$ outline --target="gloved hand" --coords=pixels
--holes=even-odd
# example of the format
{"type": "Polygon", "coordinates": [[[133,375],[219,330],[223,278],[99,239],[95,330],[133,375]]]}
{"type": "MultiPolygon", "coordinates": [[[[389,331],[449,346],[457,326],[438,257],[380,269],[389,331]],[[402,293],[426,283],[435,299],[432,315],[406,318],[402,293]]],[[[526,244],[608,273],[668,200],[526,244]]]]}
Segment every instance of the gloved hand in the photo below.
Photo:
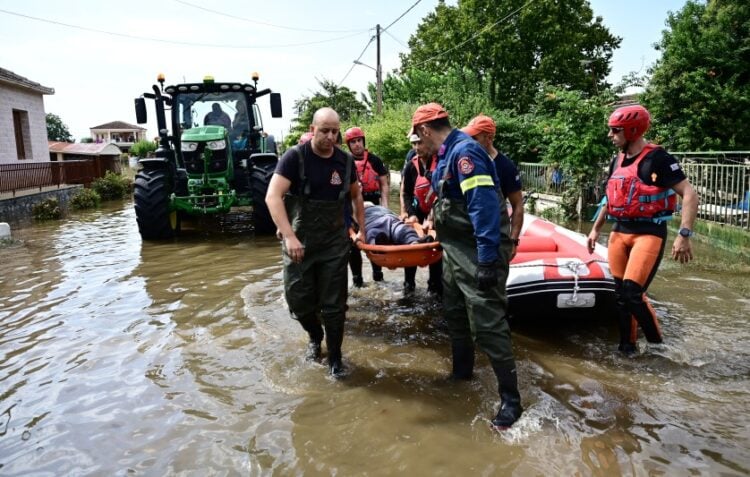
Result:
{"type": "Polygon", "coordinates": [[[477,288],[481,291],[486,291],[497,285],[498,281],[498,273],[497,269],[498,265],[495,261],[490,263],[479,263],[476,272],[477,288]]]}

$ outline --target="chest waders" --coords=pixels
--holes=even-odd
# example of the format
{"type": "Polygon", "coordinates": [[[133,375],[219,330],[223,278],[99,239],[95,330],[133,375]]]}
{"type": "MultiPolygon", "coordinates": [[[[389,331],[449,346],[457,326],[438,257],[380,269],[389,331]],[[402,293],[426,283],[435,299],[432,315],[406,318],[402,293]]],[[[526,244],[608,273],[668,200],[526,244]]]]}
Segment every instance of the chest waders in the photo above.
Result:
{"type": "Polygon", "coordinates": [[[305,174],[303,157],[298,148],[301,195],[285,195],[285,206],[293,231],[305,248],[304,258],[301,263],[294,263],[288,255],[283,244],[283,270],[285,295],[292,317],[297,320],[308,333],[310,338],[308,358],[319,359],[324,326],[329,358],[329,366],[332,373],[337,374],[341,371],[341,346],[343,338],[347,293],[347,276],[346,267],[350,244],[344,226],[344,204],[348,197],[347,184],[351,174],[351,161],[347,156],[347,163],[341,191],[337,199],[332,201],[310,199],[310,183],[305,174]]]}
{"type": "MultiPolygon", "coordinates": [[[[480,291],[476,285],[477,247],[473,226],[463,199],[452,199],[447,197],[445,180],[440,180],[438,197],[433,210],[437,235],[444,249],[443,260],[443,297],[444,313],[451,339],[453,369],[451,379],[466,380],[472,379],[474,362],[474,343],[487,354],[498,381],[498,389],[502,402],[500,410],[492,422],[496,427],[505,428],[511,426],[520,416],[523,410],[520,403],[520,394],[518,390],[515,362],[512,349],[510,329],[506,319],[507,307],[507,296],[505,288],[509,269],[508,256],[500,245],[498,265],[498,284],[487,291],[480,291]]],[[[507,212],[501,216],[501,231],[510,228],[507,212]]],[[[503,204],[502,196],[498,193],[498,203],[503,204]]]]}

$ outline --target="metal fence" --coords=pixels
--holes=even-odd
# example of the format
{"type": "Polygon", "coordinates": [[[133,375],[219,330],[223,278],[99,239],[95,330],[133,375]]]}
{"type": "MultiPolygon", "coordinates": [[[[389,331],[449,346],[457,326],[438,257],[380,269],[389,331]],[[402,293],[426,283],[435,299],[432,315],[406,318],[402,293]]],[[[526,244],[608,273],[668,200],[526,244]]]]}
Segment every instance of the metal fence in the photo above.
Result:
{"type": "Polygon", "coordinates": [[[0,164],[0,193],[11,192],[14,196],[17,191],[36,189],[41,190],[46,187],[59,187],[66,184],[82,184],[88,187],[99,176],[95,162],[91,160],[79,160],[75,161],[0,164]]]}
{"type": "Polygon", "coordinates": [[[567,184],[567,180],[566,176],[561,168],[552,166],[548,164],[534,163],[519,163],[518,167],[524,189],[554,194],[561,194],[566,188],[567,184]]]}
{"type": "MultiPolygon", "coordinates": [[[[699,196],[698,217],[701,219],[740,227],[750,230],[750,152],[745,151],[727,152],[679,152],[671,154],[680,160],[683,170],[699,196]]],[[[565,171],[557,172],[550,164],[526,163],[519,163],[519,169],[523,183],[524,190],[555,194],[560,194],[568,187],[565,171]]],[[[597,203],[602,193],[602,181],[605,177],[593,178],[586,190],[586,202],[597,203]]]]}

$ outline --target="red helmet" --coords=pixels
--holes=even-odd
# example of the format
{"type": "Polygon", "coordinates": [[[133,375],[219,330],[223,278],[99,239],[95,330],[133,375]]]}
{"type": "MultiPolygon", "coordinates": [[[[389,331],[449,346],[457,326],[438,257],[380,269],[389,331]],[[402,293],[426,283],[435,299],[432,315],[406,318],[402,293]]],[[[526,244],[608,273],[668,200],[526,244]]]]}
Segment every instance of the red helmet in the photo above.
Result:
{"type": "Polygon", "coordinates": [[[351,127],[345,131],[345,141],[347,146],[351,140],[358,138],[362,138],[364,142],[365,137],[364,133],[361,128],[357,127],[351,127]]]}
{"type": "Polygon", "coordinates": [[[633,141],[641,137],[648,129],[650,125],[650,113],[642,105],[632,105],[619,108],[612,113],[608,122],[608,126],[613,127],[623,127],[626,141],[633,141]]]}
{"type": "Polygon", "coordinates": [[[311,140],[313,136],[313,133],[308,131],[308,132],[303,133],[299,139],[298,144],[303,144],[311,140]]]}

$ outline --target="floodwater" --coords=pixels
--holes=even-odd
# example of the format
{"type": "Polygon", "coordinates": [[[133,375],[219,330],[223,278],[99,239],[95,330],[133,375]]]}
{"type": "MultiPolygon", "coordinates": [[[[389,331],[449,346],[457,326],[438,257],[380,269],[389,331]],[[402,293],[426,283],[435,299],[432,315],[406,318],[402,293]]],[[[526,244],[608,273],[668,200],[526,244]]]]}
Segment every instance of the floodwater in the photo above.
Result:
{"type": "Polygon", "coordinates": [[[666,344],[646,347],[641,339],[642,354],[629,360],[616,354],[616,330],[608,318],[560,322],[551,313],[547,320],[515,323],[513,337],[525,414],[512,429],[499,435],[488,426],[499,404],[495,379],[484,356],[478,360],[477,376],[471,383],[451,384],[444,379],[450,367],[448,338],[439,310],[426,294],[426,270],[418,273],[418,294],[413,298],[401,296],[402,272],[386,270],[386,281],[352,291],[344,347],[348,376],[340,381],[327,377],[324,365],[304,362],[305,334],[289,319],[282,293],[280,250],[277,240],[244,234],[193,233],[170,243],[141,243],[131,202],[13,231],[16,243],[0,249],[0,475],[108,475],[446,475],[750,475],[750,301],[747,290],[749,265],[698,242],[696,263],[684,267],[666,259],[650,290],[666,336],[666,344]]]}

